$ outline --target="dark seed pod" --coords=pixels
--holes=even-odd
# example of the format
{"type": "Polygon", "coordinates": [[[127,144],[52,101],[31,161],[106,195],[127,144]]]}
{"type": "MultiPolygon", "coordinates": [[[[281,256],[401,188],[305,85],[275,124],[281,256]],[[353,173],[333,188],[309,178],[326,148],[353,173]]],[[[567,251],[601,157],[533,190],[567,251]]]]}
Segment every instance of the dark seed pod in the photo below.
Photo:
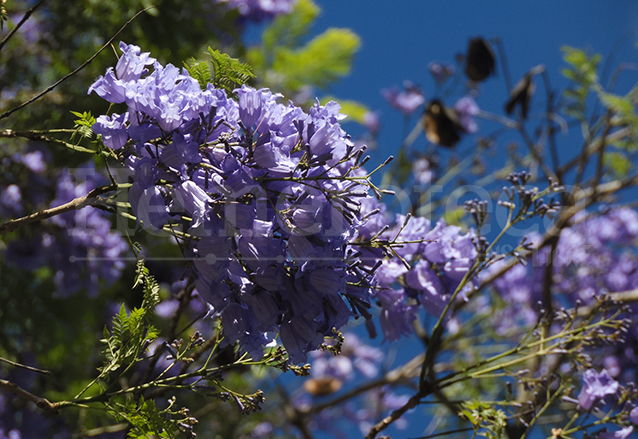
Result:
{"type": "Polygon", "coordinates": [[[532,80],[535,75],[544,71],[544,66],[540,65],[535,67],[525,74],[524,76],[511,91],[508,99],[505,105],[505,112],[509,115],[513,112],[516,106],[520,106],[521,115],[522,119],[526,119],[531,99],[535,91],[535,86],[532,80]]]}
{"type": "Polygon", "coordinates": [[[425,131],[426,138],[432,143],[447,147],[453,147],[460,139],[460,135],[465,132],[460,122],[457,114],[455,110],[448,108],[438,99],[433,99],[428,105],[425,110],[423,118],[423,124],[425,131]]]}
{"type": "Polygon", "coordinates": [[[484,80],[495,72],[495,56],[488,42],[479,37],[470,40],[468,44],[467,52],[465,60],[465,73],[468,78],[476,83],[484,80]]]}

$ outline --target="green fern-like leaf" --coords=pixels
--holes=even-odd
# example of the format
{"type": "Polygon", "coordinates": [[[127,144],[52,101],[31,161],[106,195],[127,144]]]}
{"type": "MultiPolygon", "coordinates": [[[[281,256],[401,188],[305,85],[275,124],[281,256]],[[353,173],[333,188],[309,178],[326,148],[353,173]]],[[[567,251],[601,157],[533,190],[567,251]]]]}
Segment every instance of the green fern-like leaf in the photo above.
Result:
{"type": "Polygon", "coordinates": [[[300,50],[291,50],[287,48],[280,48],[273,63],[273,70],[283,77],[287,88],[295,90],[306,84],[312,84],[321,88],[325,87],[334,80],[349,73],[353,56],[359,48],[361,43],[359,37],[348,29],[329,29],[322,34],[316,37],[300,50]]]}
{"type": "Polygon", "coordinates": [[[209,47],[208,51],[211,58],[214,72],[213,85],[217,88],[224,88],[230,95],[234,89],[246,83],[255,76],[252,72],[249,65],[240,62],[238,59],[232,58],[228,55],[209,47]]]}
{"type": "Polygon", "coordinates": [[[568,64],[568,68],[563,69],[562,74],[571,81],[570,87],[564,92],[564,96],[567,100],[566,113],[581,120],[584,120],[585,104],[589,92],[599,86],[596,70],[601,59],[600,55],[596,55],[589,56],[585,51],[564,45],[562,49],[564,53],[564,60],[568,64]]]}
{"type": "Polygon", "coordinates": [[[70,112],[75,116],[79,118],[74,121],[74,127],[75,131],[71,134],[71,140],[74,140],[75,136],[80,136],[80,138],[92,139],[94,136],[91,126],[97,121],[90,112],[86,112],[82,113],[72,111],[70,112]]]}
{"type": "Polygon", "coordinates": [[[316,19],[320,11],[318,6],[311,0],[298,0],[290,13],[277,16],[272,23],[264,32],[263,37],[264,47],[266,51],[271,51],[277,48],[286,47],[293,48],[298,46],[301,38],[308,33],[313,21],[316,19]]]}
{"type": "Polygon", "coordinates": [[[205,90],[208,84],[213,82],[213,76],[211,72],[209,64],[205,61],[198,61],[192,57],[188,64],[185,61],[184,65],[188,72],[190,76],[197,80],[202,90],[205,90]]]}
{"type": "Polygon", "coordinates": [[[123,304],[113,319],[111,332],[105,327],[103,341],[106,345],[102,351],[105,358],[105,363],[101,370],[104,375],[117,369],[121,366],[135,362],[148,345],[159,336],[159,331],[150,324],[150,320],[153,314],[155,307],[160,301],[159,294],[160,288],[159,284],[144,265],[144,261],[140,259],[137,263],[135,285],[143,284],[144,288],[144,297],[141,307],[135,308],[129,313],[123,304]]]}

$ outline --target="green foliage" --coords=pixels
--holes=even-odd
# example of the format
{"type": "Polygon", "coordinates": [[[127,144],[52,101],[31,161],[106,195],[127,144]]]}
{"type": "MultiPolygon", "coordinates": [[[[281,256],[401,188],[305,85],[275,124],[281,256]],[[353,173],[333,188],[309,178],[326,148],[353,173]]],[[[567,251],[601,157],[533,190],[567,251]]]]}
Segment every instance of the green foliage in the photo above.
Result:
{"type": "Polygon", "coordinates": [[[448,225],[455,225],[460,226],[462,223],[461,219],[465,216],[467,212],[464,207],[459,207],[450,210],[446,210],[445,214],[444,214],[443,218],[448,225]]]}
{"type": "Polygon", "coordinates": [[[619,178],[626,177],[633,166],[631,161],[624,153],[620,152],[606,152],[604,156],[604,160],[605,166],[609,167],[614,175],[619,178]]]}
{"type": "Polygon", "coordinates": [[[170,410],[174,402],[173,399],[167,409],[161,410],[156,406],[154,400],[145,400],[142,396],[138,403],[129,402],[124,405],[116,404],[108,412],[118,420],[124,420],[131,424],[131,428],[127,436],[130,439],[152,439],[183,437],[180,433],[176,420],[172,419],[175,414],[170,410]]]}
{"type": "Polygon", "coordinates": [[[197,80],[202,90],[206,89],[207,85],[213,81],[213,75],[210,69],[208,62],[204,61],[199,61],[192,57],[188,63],[184,62],[184,66],[187,70],[190,76],[197,80]]]}
{"type": "Polygon", "coordinates": [[[79,118],[74,121],[74,127],[75,131],[71,134],[71,140],[75,140],[74,139],[77,134],[80,138],[91,139],[93,138],[94,134],[91,128],[96,121],[90,111],[86,111],[82,113],[71,111],[72,114],[79,118]]]}
{"type": "MultiPolygon", "coordinates": [[[[613,126],[625,126],[629,128],[631,132],[627,139],[635,139],[638,134],[638,117],[635,112],[634,108],[635,96],[637,88],[633,88],[626,96],[620,96],[601,91],[598,94],[604,106],[611,112],[613,116],[611,120],[613,126]]],[[[621,143],[616,145],[625,149],[634,149],[637,143],[633,141],[621,143]]]]}
{"type": "Polygon", "coordinates": [[[104,327],[104,337],[101,341],[106,345],[103,350],[105,362],[101,370],[101,378],[123,366],[130,367],[151,342],[159,336],[159,331],[149,323],[155,307],[159,302],[159,294],[160,286],[154,278],[148,274],[148,270],[144,265],[144,260],[139,260],[137,265],[135,285],[143,284],[144,296],[141,307],[133,309],[129,314],[123,303],[118,313],[114,316],[112,324],[112,331],[109,332],[108,328],[104,327]]]}
{"type": "Polygon", "coordinates": [[[598,81],[596,70],[601,58],[598,54],[588,56],[586,52],[582,50],[567,46],[563,46],[564,60],[570,65],[562,71],[563,75],[573,82],[573,86],[564,92],[564,96],[569,102],[566,108],[566,114],[577,118],[583,121],[585,108],[585,104],[589,91],[596,88],[598,81]]]}
{"type": "Polygon", "coordinates": [[[264,31],[263,38],[264,52],[271,53],[278,47],[295,47],[299,46],[301,38],[307,34],[312,24],[319,14],[320,10],[317,5],[310,0],[299,0],[295,5],[291,13],[276,17],[272,24],[264,31]]]}
{"type": "Polygon", "coordinates": [[[337,79],[349,73],[353,56],[360,46],[360,40],[358,36],[348,29],[329,29],[313,39],[301,49],[295,50],[284,47],[277,51],[272,67],[275,72],[285,78],[285,87],[296,90],[307,84],[313,84],[321,88],[325,87],[337,79]]]}
{"type": "Polygon", "coordinates": [[[246,53],[247,62],[253,67],[256,74],[265,85],[287,96],[292,96],[300,91],[302,87],[326,87],[340,77],[348,74],[352,63],[352,58],[360,46],[360,38],[348,29],[328,29],[304,45],[303,40],[319,14],[320,10],[312,0],[299,0],[290,14],[277,17],[264,32],[262,46],[250,48],[246,53]]]}
{"type": "Polygon", "coordinates": [[[226,90],[227,94],[231,95],[234,89],[246,83],[256,76],[252,73],[249,64],[241,63],[238,59],[232,58],[228,55],[219,51],[209,47],[208,52],[211,58],[213,69],[213,85],[217,88],[222,88],[226,90]]]}
{"type": "Polygon", "coordinates": [[[478,401],[464,403],[461,411],[461,415],[470,421],[478,435],[484,436],[490,439],[499,439],[504,436],[507,419],[507,415],[504,411],[495,409],[488,404],[478,401]]]}

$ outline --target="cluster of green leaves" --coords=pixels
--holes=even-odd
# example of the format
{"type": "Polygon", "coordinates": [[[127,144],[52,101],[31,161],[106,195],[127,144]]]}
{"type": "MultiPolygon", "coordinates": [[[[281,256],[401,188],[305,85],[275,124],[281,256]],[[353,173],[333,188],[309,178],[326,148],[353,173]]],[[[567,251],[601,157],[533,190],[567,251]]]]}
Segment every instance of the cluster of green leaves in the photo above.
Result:
{"type": "Polygon", "coordinates": [[[161,439],[172,439],[179,436],[186,437],[194,437],[190,430],[196,422],[195,418],[188,417],[186,408],[178,411],[171,410],[176,400],[174,398],[169,401],[169,406],[162,410],[157,407],[155,401],[151,399],[145,400],[142,396],[138,402],[128,400],[121,404],[111,404],[108,411],[115,419],[127,421],[131,426],[127,436],[130,439],[146,439],[150,438],[161,439]]]}
{"type": "Polygon", "coordinates": [[[191,76],[197,80],[203,91],[210,82],[217,88],[224,89],[229,96],[233,94],[234,89],[246,83],[255,77],[249,65],[241,62],[237,59],[231,57],[227,54],[208,47],[208,55],[210,56],[213,69],[212,72],[207,61],[199,61],[192,57],[189,64],[184,63],[185,67],[191,76]]]}
{"type": "Polygon", "coordinates": [[[473,401],[462,404],[460,415],[470,421],[474,428],[476,434],[492,439],[499,439],[503,437],[507,423],[507,414],[502,410],[493,408],[491,405],[478,401],[473,401]]]}
{"type": "MultiPolygon", "coordinates": [[[[347,75],[350,71],[354,56],[361,45],[360,38],[349,29],[331,28],[304,43],[313,24],[320,12],[319,7],[311,0],[298,0],[290,14],[277,16],[263,34],[262,45],[248,49],[245,56],[253,71],[263,84],[291,98],[308,86],[323,89],[338,79],[347,75]]],[[[354,102],[340,102],[343,113],[349,115],[352,120],[362,123],[364,114],[369,110],[361,104],[354,102]]],[[[310,100],[304,104],[313,104],[310,100]]],[[[326,97],[322,102],[330,100],[326,97]]]]}
{"type": "Polygon", "coordinates": [[[105,358],[104,366],[100,370],[101,374],[99,378],[103,379],[112,372],[117,371],[124,365],[126,371],[133,365],[148,346],[153,341],[159,336],[159,331],[150,323],[155,307],[160,302],[159,293],[160,286],[144,265],[144,260],[140,259],[137,263],[136,276],[134,288],[139,285],[143,285],[144,297],[141,306],[134,309],[129,313],[123,303],[120,308],[119,313],[114,316],[111,331],[104,327],[104,337],[101,341],[106,345],[102,351],[105,358]]]}
{"type": "MultiPolygon", "coordinates": [[[[597,69],[602,57],[597,54],[589,55],[583,50],[566,46],[562,49],[564,53],[564,59],[569,66],[563,70],[563,74],[571,81],[571,86],[563,93],[567,103],[565,107],[565,114],[579,120],[585,139],[592,139],[595,133],[605,137],[615,130],[624,128],[630,131],[627,135],[622,135],[610,143],[617,149],[604,151],[604,163],[616,177],[625,177],[632,168],[632,161],[628,155],[638,150],[638,116],[635,108],[638,101],[638,89],[636,85],[624,95],[619,95],[607,90],[600,82],[597,69]],[[590,127],[587,117],[587,107],[588,97],[591,92],[596,93],[598,99],[607,112],[607,116],[598,118],[594,125],[590,127]]],[[[612,80],[610,87],[614,85],[612,80]]]]}
{"type": "Polygon", "coordinates": [[[564,91],[564,97],[569,101],[565,108],[565,113],[584,122],[587,98],[594,84],[598,84],[598,76],[596,70],[601,59],[600,55],[596,54],[590,56],[584,50],[575,48],[568,46],[563,46],[562,50],[564,54],[564,59],[568,66],[562,70],[563,75],[571,81],[571,87],[564,91]]]}

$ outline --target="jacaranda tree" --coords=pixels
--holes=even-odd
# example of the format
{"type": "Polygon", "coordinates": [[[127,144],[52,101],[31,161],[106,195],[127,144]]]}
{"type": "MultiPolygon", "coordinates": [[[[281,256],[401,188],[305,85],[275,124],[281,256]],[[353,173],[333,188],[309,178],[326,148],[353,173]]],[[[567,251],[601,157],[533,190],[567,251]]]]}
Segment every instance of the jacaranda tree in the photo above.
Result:
{"type": "Polygon", "coordinates": [[[0,438],[210,438],[441,436],[522,439],[528,437],[627,439],[638,422],[638,326],[632,314],[638,297],[638,214],[635,210],[638,176],[632,166],[637,146],[636,87],[621,91],[598,76],[600,57],[575,48],[563,47],[569,88],[562,94],[553,89],[545,66],[532,67],[504,98],[502,111],[481,108],[481,86],[506,66],[500,39],[472,38],[456,65],[429,64],[440,97],[428,99],[414,82],[381,91],[390,105],[407,116],[422,112],[413,130],[389,158],[374,164],[378,118],[362,104],[314,95],[348,72],[360,39],[348,29],[330,29],[308,40],[308,29],[320,11],[311,0],[162,1],[153,7],[145,1],[67,2],[44,0],[16,4],[3,1],[1,108],[0,238],[0,438]],[[249,22],[263,22],[262,43],[246,48],[241,35],[249,22]],[[347,115],[366,129],[362,137],[349,135],[340,124],[347,115]]]}

